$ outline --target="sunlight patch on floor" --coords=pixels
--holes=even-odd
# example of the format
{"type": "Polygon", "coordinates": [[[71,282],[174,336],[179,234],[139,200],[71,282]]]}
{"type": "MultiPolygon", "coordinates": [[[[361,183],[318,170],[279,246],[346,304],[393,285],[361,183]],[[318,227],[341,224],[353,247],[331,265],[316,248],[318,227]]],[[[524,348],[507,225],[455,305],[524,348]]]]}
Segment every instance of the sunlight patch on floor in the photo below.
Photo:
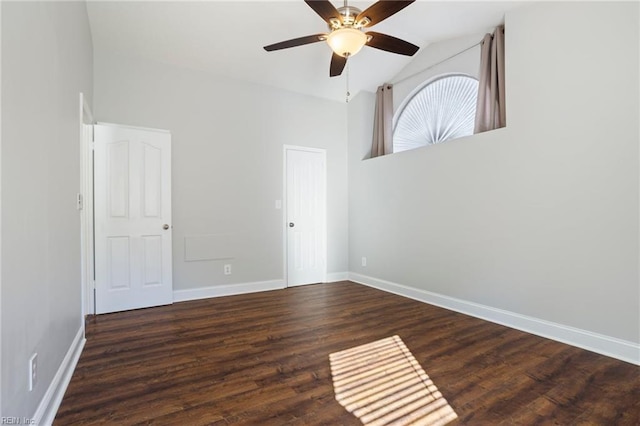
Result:
{"type": "Polygon", "coordinates": [[[398,335],[331,354],[329,356],[335,396],[336,400],[351,413],[360,419],[366,426],[401,425],[443,426],[457,418],[456,414],[398,335]]]}

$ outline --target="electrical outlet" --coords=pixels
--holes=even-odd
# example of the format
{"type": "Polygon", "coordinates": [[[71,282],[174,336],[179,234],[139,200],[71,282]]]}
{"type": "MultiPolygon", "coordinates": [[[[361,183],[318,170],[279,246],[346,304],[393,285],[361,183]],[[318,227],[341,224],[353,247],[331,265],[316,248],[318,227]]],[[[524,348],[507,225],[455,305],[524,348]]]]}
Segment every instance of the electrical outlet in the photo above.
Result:
{"type": "Polygon", "coordinates": [[[367,259],[366,257],[362,257],[362,266],[365,267],[367,266],[367,259]]]}
{"type": "Polygon", "coordinates": [[[231,275],[232,271],[231,270],[231,264],[225,264],[224,267],[224,274],[227,275],[231,275]]]}
{"type": "Polygon", "coordinates": [[[37,380],[37,353],[34,353],[29,360],[29,391],[33,391],[35,387],[37,380]]]}

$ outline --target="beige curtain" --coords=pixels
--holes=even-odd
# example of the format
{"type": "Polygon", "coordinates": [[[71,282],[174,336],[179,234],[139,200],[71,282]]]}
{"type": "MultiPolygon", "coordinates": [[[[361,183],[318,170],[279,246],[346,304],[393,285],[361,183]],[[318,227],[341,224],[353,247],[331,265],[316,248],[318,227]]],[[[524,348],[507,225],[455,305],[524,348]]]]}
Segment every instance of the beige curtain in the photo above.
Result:
{"type": "Polygon", "coordinates": [[[478,133],[507,126],[506,125],[505,81],[504,42],[504,26],[499,26],[495,30],[493,35],[487,33],[481,43],[481,60],[479,80],[479,89],[476,112],[475,127],[474,133],[478,133]]]}
{"type": "Polygon", "coordinates": [[[371,154],[371,158],[388,154],[393,152],[392,128],[393,106],[393,85],[386,83],[377,88],[376,99],[376,103],[374,121],[373,138],[371,154]]]}

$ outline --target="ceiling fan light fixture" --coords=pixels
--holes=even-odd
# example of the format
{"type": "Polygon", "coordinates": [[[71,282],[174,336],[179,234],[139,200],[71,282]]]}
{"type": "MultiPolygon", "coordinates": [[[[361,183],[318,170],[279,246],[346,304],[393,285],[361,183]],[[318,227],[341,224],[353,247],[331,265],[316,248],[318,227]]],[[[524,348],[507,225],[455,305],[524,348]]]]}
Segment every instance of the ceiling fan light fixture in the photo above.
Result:
{"type": "Polygon", "coordinates": [[[343,28],[332,31],[327,38],[327,42],[335,54],[344,57],[352,56],[359,52],[366,43],[367,41],[367,37],[365,33],[357,29],[351,28],[343,28]]]}

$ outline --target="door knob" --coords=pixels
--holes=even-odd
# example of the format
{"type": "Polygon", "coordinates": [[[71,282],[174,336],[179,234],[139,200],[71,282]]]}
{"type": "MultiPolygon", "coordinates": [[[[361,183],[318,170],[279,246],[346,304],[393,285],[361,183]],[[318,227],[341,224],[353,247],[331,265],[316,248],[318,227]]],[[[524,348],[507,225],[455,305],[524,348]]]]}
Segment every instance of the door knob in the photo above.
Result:
{"type": "Polygon", "coordinates": [[[293,222],[290,222],[289,224],[289,228],[290,226],[291,228],[295,226],[293,222]]]}
{"type": "Polygon", "coordinates": [[[169,229],[169,225],[168,224],[164,224],[163,227],[164,230],[168,230],[169,229]]]}

